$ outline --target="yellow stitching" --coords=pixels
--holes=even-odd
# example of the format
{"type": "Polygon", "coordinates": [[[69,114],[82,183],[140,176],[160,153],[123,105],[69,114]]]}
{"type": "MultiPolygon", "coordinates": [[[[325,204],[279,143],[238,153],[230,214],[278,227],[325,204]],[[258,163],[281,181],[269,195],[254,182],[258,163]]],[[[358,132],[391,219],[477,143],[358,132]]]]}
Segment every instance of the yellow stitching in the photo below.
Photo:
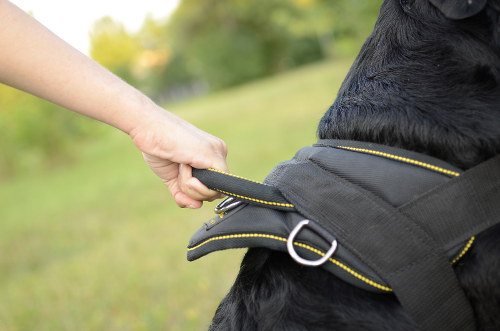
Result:
{"type": "MultiPolygon", "coordinates": [[[[393,291],[392,289],[388,287],[375,282],[367,278],[348,267],[339,261],[333,258],[329,258],[330,262],[334,263],[334,264],[343,269],[349,273],[353,276],[366,283],[381,290],[391,292],[389,291],[393,291]]],[[[305,244],[294,242],[294,246],[295,245],[302,247],[320,255],[322,256],[326,255],[323,252],[305,244]]]]}
{"type": "MultiPolygon", "coordinates": [[[[252,201],[264,204],[271,205],[286,207],[292,208],[296,207],[292,204],[286,203],[273,202],[257,199],[244,196],[233,193],[227,192],[219,189],[213,188],[211,188],[221,193],[234,196],[240,198],[246,199],[252,201]]],[[[208,170],[219,173],[248,181],[259,184],[268,186],[267,184],[261,183],[256,181],[250,180],[246,178],[231,174],[218,170],[217,169],[209,168],[208,170]]]]}
{"type": "Polygon", "coordinates": [[[274,202],[266,201],[258,199],[248,197],[221,190],[215,188],[211,188],[219,192],[224,194],[229,195],[248,200],[264,204],[278,206],[293,208],[295,207],[293,204],[285,203],[274,202]]]}
{"type": "Polygon", "coordinates": [[[207,170],[219,173],[233,177],[241,179],[255,183],[268,186],[267,184],[252,180],[239,176],[228,173],[212,168],[208,168],[207,170]]]}
{"type": "Polygon", "coordinates": [[[384,286],[373,281],[357,273],[343,264],[336,260],[330,257],[330,261],[346,271],[347,272],[351,274],[351,275],[372,286],[387,292],[393,291],[390,287],[384,286]]]}
{"type": "MultiPolygon", "coordinates": [[[[262,234],[253,234],[241,234],[227,235],[215,237],[209,239],[203,242],[196,246],[187,249],[188,251],[192,251],[212,241],[228,239],[239,238],[247,238],[258,237],[272,239],[284,242],[288,239],[281,237],[272,235],[262,234]]],[[[380,284],[373,281],[358,273],[344,264],[337,260],[333,258],[329,258],[329,261],[336,265],[360,280],[368,284],[381,290],[389,292],[393,290],[389,287],[380,284]]],[[[457,258],[456,258],[450,263],[455,264],[470,248],[475,239],[474,235],[469,241],[457,258]]],[[[305,244],[297,242],[294,242],[294,245],[307,249],[319,255],[324,256],[325,253],[317,249],[305,244]]]]}
{"type": "MultiPolygon", "coordinates": [[[[282,237],[272,235],[262,234],[253,234],[243,234],[227,235],[215,237],[209,239],[192,248],[188,248],[188,251],[192,251],[212,241],[236,238],[244,238],[259,237],[278,240],[286,243],[287,239],[282,237]]],[[[345,270],[353,276],[370,285],[384,291],[392,291],[392,289],[383,285],[377,283],[363,276],[347,266],[343,264],[339,261],[332,258],[328,259],[334,264],[345,270]]],[[[326,254],[321,251],[308,245],[294,241],[294,245],[307,249],[319,255],[323,256],[326,254]]]]}
{"type": "Polygon", "coordinates": [[[382,156],[394,159],[408,163],[420,166],[436,171],[444,173],[449,175],[456,176],[461,175],[457,172],[453,171],[426,163],[407,158],[399,156],[378,151],[370,150],[366,149],[349,147],[343,146],[335,146],[338,148],[356,151],[382,156]]]}
{"type": "Polygon", "coordinates": [[[273,239],[286,242],[288,240],[285,238],[272,235],[261,234],[257,234],[253,233],[255,234],[238,234],[219,236],[208,239],[205,241],[199,244],[198,245],[187,249],[188,251],[192,251],[212,241],[219,240],[238,238],[244,238],[261,237],[266,238],[273,239]]]}
{"type": "Polygon", "coordinates": [[[451,263],[453,264],[455,263],[463,257],[470,248],[472,245],[476,237],[472,236],[466,245],[461,252],[451,263]]]}

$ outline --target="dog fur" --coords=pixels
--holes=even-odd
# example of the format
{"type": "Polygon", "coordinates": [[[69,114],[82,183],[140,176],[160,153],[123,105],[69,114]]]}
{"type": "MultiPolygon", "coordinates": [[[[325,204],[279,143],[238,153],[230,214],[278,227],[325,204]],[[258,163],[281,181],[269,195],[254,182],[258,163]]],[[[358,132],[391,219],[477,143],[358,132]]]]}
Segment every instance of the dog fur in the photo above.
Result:
{"type": "MultiPolygon", "coordinates": [[[[500,0],[488,0],[486,6],[479,14],[463,19],[449,19],[428,0],[385,0],[373,32],[362,48],[343,84],[334,103],[322,118],[318,128],[319,138],[359,140],[403,148],[437,157],[463,169],[468,169],[500,153],[500,0]]],[[[250,249],[244,258],[239,274],[232,288],[217,310],[210,330],[417,330],[392,294],[375,294],[353,287],[320,268],[309,268],[298,265],[286,254],[266,249],[250,249]]],[[[472,250],[455,267],[456,274],[473,307],[478,330],[500,330],[500,226],[496,226],[478,235],[472,250]]]]}

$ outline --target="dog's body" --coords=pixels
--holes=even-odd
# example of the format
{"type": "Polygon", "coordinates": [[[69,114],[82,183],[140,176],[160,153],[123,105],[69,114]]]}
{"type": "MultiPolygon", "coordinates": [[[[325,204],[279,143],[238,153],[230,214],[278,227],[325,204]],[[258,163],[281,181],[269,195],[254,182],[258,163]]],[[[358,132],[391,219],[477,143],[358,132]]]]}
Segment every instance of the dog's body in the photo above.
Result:
{"type": "MultiPolygon", "coordinates": [[[[479,13],[466,18],[449,19],[444,16],[451,2],[435,0],[385,0],[374,31],[363,47],[345,81],[335,102],[322,119],[318,131],[320,138],[359,140],[403,148],[437,157],[463,169],[468,169],[500,153],[500,0],[489,0],[479,13]]],[[[286,254],[266,249],[249,249],[243,261],[239,276],[230,292],[220,305],[211,326],[211,330],[417,330],[393,295],[372,293],[349,285],[320,268],[301,267],[286,254]]],[[[478,330],[500,330],[500,226],[495,226],[478,235],[475,246],[454,269],[474,310],[478,330]]]]}

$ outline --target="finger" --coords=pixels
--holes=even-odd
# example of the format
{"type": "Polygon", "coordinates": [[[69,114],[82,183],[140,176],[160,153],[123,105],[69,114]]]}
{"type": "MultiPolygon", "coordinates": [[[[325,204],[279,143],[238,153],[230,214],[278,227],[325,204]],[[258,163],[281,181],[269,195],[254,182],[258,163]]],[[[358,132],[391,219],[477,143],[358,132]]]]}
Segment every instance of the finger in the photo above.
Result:
{"type": "Polygon", "coordinates": [[[198,200],[212,201],[214,199],[222,197],[220,193],[211,190],[204,185],[196,178],[192,177],[192,168],[188,165],[181,165],[179,174],[181,191],[193,199],[198,200]]]}
{"type": "Polygon", "coordinates": [[[214,162],[212,166],[209,168],[212,168],[221,171],[225,173],[230,173],[229,169],[225,161],[223,160],[220,162],[214,162]]]}
{"type": "Polygon", "coordinates": [[[224,172],[228,173],[230,172],[226,162],[226,155],[225,153],[222,157],[214,159],[210,167],[211,168],[224,172]]]}
{"type": "Polygon", "coordinates": [[[199,208],[202,206],[203,202],[192,198],[187,195],[180,190],[177,180],[167,183],[167,185],[169,190],[174,199],[174,200],[179,207],[184,208],[188,207],[189,208],[194,209],[199,208]]]}
{"type": "Polygon", "coordinates": [[[182,192],[178,191],[174,196],[174,199],[178,206],[182,208],[186,208],[195,209],[201,208],[203,204],[203,201],[193,199],[188,196],[182,192]]]}
{"type": "Polygon", "coordinates": [[[227,146],[221,139],[213,138],[210,143],[208,148],[205,148],[195,155],[197,156],[187,163],[196,168],[202,169],[213,168],[225,172],[229,172],[226,161],[227,151],[227,146]]]}

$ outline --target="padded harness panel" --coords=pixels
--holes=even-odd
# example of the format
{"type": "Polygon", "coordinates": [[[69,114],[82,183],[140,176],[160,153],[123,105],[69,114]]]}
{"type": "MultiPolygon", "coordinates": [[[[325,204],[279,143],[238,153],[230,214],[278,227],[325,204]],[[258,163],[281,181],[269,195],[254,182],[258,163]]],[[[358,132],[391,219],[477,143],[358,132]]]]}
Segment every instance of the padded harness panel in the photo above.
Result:
{"type": "MultiPolygon", "coordinates": [[[[394,292],[403,306],[418,325],[424,330],[475,330],[472,310],[454,274],[452,266],[472,245],[475,234],[500,221],[500,212],[495,197],[500,197],[500,157],[465,172],[435,158],[391,147],[359,142],[335,140],[322,140],[312,147],[302,148],[292,160],[279,164],[265,180],[266,186],[240,179],[226,183],[219,178],[211,185],[211,179],[199,177],[207,186],[245,202],[230,210],[222,212],[206,223],[191,239],[188,249],[188,259],[193,260],[216,250],[245,247],[265,247],[286,252],[289,235],[302,220],[308,219],[338,241],[337,249],[322,267],[341,279],[366,290],[382,292],[394,292]]],[[[331,245],[322,234],[304,227],[293,240],[293,247],[301,257],[312,261],[324,255],[331,245]]]]}

